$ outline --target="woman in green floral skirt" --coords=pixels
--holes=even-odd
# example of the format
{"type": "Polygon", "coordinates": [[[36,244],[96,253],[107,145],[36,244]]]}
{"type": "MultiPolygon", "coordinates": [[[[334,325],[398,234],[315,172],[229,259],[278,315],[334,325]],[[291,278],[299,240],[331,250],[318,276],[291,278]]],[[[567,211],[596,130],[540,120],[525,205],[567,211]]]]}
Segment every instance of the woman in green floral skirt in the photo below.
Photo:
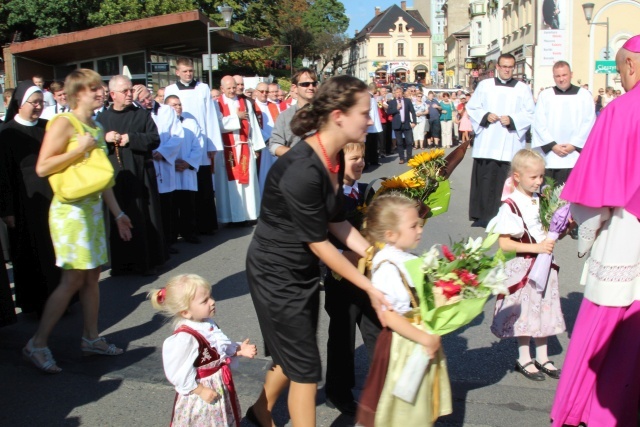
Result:
{"type": "MultiPolygon", "coordinates": [[[[98,334],[99,283],[100,267],[108,261],[102,205],[103,199],[114,216],[122,239],[127,240],[131,238],[131,221],[120,209],[111,189],[71,203],[62,203],[54,194],[49,217],[50,229],[56,255],[56,264],[63,269],[61,283],[48,299],[37,331],[24,348],[23,353],[36,367],[48,373],[57,373],[61,371],[47,346],[48,337],[68,305],[73,295],[78,291],[83,310],[84,324],[81,347],[84,354],[119,355],[123,350],[108,342],[98,334]]],[[[65,80],[65,89],[72,112],[55,116],[48,125],[36,167],[38,176],[48,176],[62,171],[94,149],[102,149],[106,151],[105,136],[101,127],[92,120],[93,111],[102,106],[104,94],[100,76],[92,70],[80,69],[72,72],[65,80]],[[68,144],[77,141],[77,147],[67,151],[68,144]],[[76,130],[79,124],[86,132],[80,136],[76,130]]],[[[118,135],[111,131],[106,137],[118,142],[118,135]]]]}

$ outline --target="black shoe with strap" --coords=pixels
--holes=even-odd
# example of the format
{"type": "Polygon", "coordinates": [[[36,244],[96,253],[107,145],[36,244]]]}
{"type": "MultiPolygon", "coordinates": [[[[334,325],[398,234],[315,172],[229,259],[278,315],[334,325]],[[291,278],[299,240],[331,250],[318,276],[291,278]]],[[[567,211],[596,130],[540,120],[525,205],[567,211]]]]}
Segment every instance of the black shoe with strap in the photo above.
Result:
{"type": "Polygon", "coordinates": [[[561,369],[549,369],[544,366],[551,364],[550,365],[555,367],[554,363],[552,361],[548,360],[548,361],[542,364],[541,364],[536,361],[534,361],[534,363],[537,369],[545,374],[550,377],[556,379],[560,379],[561,369]]]}
{"type": "Polygon", "coordinates": [[[534,364],[534,361],[531,361],[523,365],[522,366],[518,360],[515,366],[515,370],[520,373],[528,379],[534,381],[544,381],[545,377],[543,373],[538,371],[539,372],[530,372],[526,370],[526,366],[527,367],[534,364]]]}

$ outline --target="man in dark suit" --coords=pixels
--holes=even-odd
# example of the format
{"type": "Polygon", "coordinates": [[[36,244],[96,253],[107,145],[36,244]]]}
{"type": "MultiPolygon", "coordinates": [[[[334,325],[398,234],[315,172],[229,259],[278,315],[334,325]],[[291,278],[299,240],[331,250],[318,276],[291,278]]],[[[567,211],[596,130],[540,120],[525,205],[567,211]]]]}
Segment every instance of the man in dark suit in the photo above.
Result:
{"type": "Polygon", "coordinates": [[[403,90],[401,86],[396,86],[394,90],[394,99],[388,102],[387,113],[392,116],[392,127],[396,138],[400,164],[405,163],[405,149],[406,151],[406,159],[409,160],[412,156],[412,150],[414,142],[413,135],[413,129],[416,125],[416,114],[411,100],[403,97],[403,90]]]}

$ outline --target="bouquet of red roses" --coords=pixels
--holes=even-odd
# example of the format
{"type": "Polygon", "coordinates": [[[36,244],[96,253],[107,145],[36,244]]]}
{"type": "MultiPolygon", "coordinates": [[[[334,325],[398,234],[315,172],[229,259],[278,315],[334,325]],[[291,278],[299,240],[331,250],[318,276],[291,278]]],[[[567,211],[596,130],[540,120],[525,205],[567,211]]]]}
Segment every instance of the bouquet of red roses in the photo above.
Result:
{"type": "Polygon", "coordinates": [[[485,254],[498,239],[499,235],[491,234],[485,239],[479,238],[454,243],[451,248],[441,244],[440,250],[435,246],[422,256],[405,264],[419,295],[422,320],[430,331],[439,335],[447,334],[469,323],[483,311],[484,306],[490,295],[505,294],[509,293],[505,284],[507,277],[504,270],[504,266],[507,260],[513,257],[513,254],[505,254],[499,249],[492,257],[485,254]]]}

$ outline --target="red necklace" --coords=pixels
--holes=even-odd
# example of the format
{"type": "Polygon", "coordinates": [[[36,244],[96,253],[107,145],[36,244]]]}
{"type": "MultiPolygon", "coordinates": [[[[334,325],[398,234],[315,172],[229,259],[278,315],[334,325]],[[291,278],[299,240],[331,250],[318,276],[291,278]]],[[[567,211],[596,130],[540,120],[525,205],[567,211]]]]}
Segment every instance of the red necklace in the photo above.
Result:
{"type": "Polygon", "coordinates": [[[329,172],[334,174],[338,173],[340,169],[340,165],[338,161],[336,164],[337,165],[333,165],[328,156],[325,148],[321,141],[320,136],[318,131],[316,134],[317,141],[320,147],[328,167],[329,172]]]}

